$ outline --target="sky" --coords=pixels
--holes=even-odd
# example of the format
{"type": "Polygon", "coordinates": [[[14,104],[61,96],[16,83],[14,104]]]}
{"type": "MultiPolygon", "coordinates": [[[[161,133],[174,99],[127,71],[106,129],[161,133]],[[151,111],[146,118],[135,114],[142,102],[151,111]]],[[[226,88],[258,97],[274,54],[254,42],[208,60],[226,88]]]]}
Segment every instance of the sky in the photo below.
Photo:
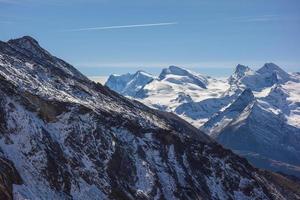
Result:
{"type": "Polygon", "coordinates": [[[274,62],[289,72],[300,71],[300,0],[187,0],[183,1],[169,0],[75,0],[0,0],[0,40],[4,41],[26,35],[30,35],[39,41],[40,45],[56,56],[66,60],[88,76],[106,76],[113,73],[119,74],[134,71],[141,69],[157,75],[163,68],[172,65],[182,66],[207,75],[216,76],[229,76],[233,71],[235,66],[240,63],[257,69],[267,62],[274,62]]]}

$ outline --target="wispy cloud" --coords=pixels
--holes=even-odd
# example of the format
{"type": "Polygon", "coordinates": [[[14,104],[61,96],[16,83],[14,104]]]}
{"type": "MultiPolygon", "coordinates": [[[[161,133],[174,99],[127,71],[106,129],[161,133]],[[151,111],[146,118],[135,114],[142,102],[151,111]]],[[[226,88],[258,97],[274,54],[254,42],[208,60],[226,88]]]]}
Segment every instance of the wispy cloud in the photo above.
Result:
{"type": "Polygon", "coordinates": [[[113,26],[109,26],[95,27],[84,28],[72,29],[61,30],[60,32],[72,32],[89,31],[103,30],[114,29],[132,28],[145,27],[161,26],[165,26],[174,25],[178,24],[178,22],[163,22],[161,23],[140,24],[124,25],[113,26]]]}

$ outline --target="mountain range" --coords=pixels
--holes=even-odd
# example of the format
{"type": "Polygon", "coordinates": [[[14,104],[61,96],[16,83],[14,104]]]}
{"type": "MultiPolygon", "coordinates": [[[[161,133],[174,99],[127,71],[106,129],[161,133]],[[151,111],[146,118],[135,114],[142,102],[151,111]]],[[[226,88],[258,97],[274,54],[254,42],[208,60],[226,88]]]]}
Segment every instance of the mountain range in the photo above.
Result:
{"type": "MultiPolygon", "coordinates": [[[[197,128],[216,140],[225,147],[245,157],[253,164],[258,167],[293,175],[300,177],[300,78],[299,73],[287,73],[278,66],[273,63],[267,63],[256,71],[244,65],[237,65],[234,72],[229,78],[225,79],[212,78],[180,67],[172,66],[163,70],[159,76],[147,75],[148,80],[144,85],[140,85],[135,91],[128,92],[126,86],[125,80],[124,89],[122,94],[144,103],[150,107],[165,111],[174,113],[187,121],[197,128]]],[[[114,90],[117,84],[115,80],[116,76],[112,75],[107,80],[106,85],[114,90]]],[[[123,79],[120,75],[118,79],[123,79]]],[[[146,76],[146,72],[142,72],[146,76]]]]}
{"type": "MultiPolygon", "coordinates": [[[[51,54],[40,46],[36,40],[28,36],[0,43],[0,199],[102,199],[245,199],[299,199],[300,184],[282,175],[255,168],[247,162],[247,160],[224,148],[204,133],[174,114],[150,108],[137,101],[126,98],[104,86],[90,80],[69,64],[51,54]]],[[[205,89],[205,85],[200,83],[201,77],[195,76],[188,80],[205,89]]]]}

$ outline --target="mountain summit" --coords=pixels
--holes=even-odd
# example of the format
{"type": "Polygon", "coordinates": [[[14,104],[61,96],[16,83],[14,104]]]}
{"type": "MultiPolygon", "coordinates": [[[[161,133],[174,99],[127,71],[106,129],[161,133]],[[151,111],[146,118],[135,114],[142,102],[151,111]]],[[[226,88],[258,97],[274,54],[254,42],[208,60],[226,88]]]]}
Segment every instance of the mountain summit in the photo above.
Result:
{"type": "Polygon", "coordinates": [[[194,73],[189,70],[175,66],[170,66],[167,68],[163,69],[159,76],[159,79],[162,80],[167,80],[171,82],[178,83],[180,83],[180,77],[182,77],[183,78],[185,83],[188,82],[195,84],[202,88],[206,89],[206,86],[208,82],[206,78],[203,76],[194,73]],[[175,77],[178,76],[178,78],[175,77]]]}
{"type": "Polygon", "coordinates": [[[278,83],[282,83],[286,82],[290,80],[290,75],[278,66],[276,64],[272,63],[265,63],[263,67],[256,71],[260,74],[266,75],[265,76],[265,77],[270,79],[270,84],[278,83]]]}
{"type": "Polygon", "coordinates": [[[230,84],[234,84],[235,83],[239,80],[245,76],[253,74],[253,72],[249,67],[239,64],[238,64],[235,69],[235,71],[231,77],[230,75],[229,82],[230,84]]]}
{"type": "Polygon", "coordinates": [[[111,89],[123,95],[128,96],[135,96],[139,90],[141,90],[144,86],[156,78],[154,76],[143,71],[137,71],[136,73],[132,74],[128,73],[123,75],[110,75],[108,79],[105,84],[107,86],[111,89]]]}
{"type": "Polygon", "coordinates": [[[238,65],[234,73],[228,80],[229,84],[230,84],[232,89],[241,88],[245,89],[246,88],[251,88],[251,90],[256,91],[261,91],[267,87],[271,87],[275,84],[281,84],[285,83],[290,80],[291,80],[291,76],[286,72],[283,70],[278,66],[272,63],[266,63],[263,67],[256,71],[253,70],[248,67],[242,65],[238,65]]]}

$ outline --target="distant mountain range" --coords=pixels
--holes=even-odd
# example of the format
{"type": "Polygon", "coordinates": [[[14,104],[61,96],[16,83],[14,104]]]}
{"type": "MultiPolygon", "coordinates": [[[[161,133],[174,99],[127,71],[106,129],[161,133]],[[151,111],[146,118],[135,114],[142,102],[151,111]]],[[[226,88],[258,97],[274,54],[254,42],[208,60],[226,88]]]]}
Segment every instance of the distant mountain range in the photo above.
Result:
{"type": "Polygon", "coordinates": [[[276,65],[272,63],[267,63],[256,72],[247,66],[237,65],[234,73],[226,80],[222,80],[196,73],[186,69],[174,66],[164,69],[157,78],[145,72],[138,72],[133,75],[127,74],[127,77],[132,76],[125,81],[124,76],[111,75],[105,85],[118,92],[124,95],[144,103],[150,107],[165,111],[172,112],[176,114],[215,139],[224,146],[245,157],[253,164],[258,167],[282,172],[300,177],[300,73],[289,74],[276,65]],[[146,81],[141,84],[140,77],[146,81]],[[143,76],[138,76],[137,73],[143,73],[143,76]],[[121,88],[117,91],[115,88],[121,88]],[[118,84],[122,81],[122,85],[118,84]]]}

